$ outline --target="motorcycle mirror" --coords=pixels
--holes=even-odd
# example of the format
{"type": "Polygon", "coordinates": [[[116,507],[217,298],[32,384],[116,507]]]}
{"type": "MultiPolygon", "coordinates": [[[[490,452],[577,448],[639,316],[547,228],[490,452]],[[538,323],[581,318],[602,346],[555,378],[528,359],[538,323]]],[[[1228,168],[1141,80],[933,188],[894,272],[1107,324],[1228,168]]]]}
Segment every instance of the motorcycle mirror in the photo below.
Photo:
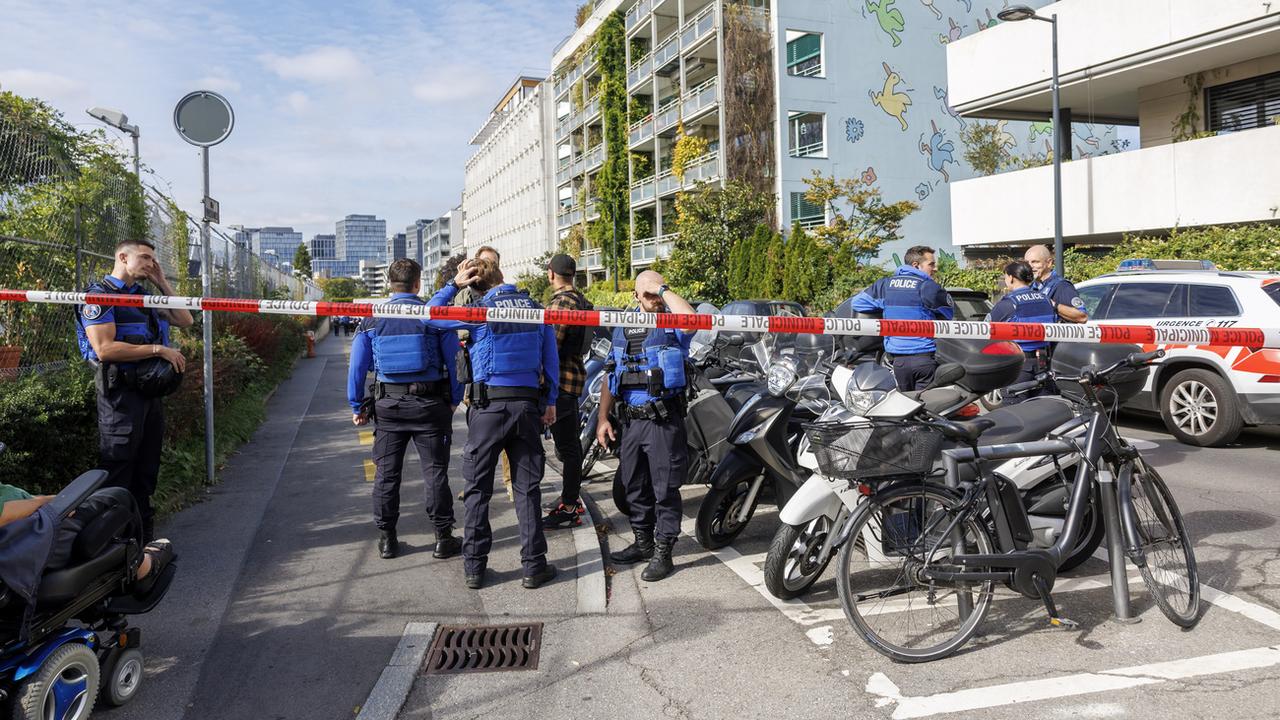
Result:
{"type": "Polygon", "coordinates": [[[728,333],[728,334],[721,336],[725,338],[725,342],[728,346],[735,347],[742,347],[746,341],[742,333],[728,333]]]}
{"type": "Polygon", "coordinates": [[[933,379],[926,389],[931,389],[948,385],[952,385],[956,383],[965,376],[966,371],[962,364],[955,363],[944,364],[937,368],[933,379]]]}

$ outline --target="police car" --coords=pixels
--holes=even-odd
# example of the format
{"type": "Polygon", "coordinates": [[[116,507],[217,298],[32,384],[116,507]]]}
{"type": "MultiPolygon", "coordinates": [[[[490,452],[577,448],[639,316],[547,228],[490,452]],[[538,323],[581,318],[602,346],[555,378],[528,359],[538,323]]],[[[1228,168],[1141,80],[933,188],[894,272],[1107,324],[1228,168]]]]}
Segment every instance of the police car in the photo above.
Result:
{"type": "MultiPolygon", "coordinates": [[[[1080,283],[1077,288],[1093,324],[1144,324],[1175,328],[1229,327],[1280,328],[1280,272],[1221,272],[1208,261],[1177,261],[1138,259],[1124,261],[1117,272],[1080,283]]],[[[1245,425],[1280,425],[1280,350],[1256,348],[1215,346],[1162,345],[1168,354],[1150,375],[1144,390],[1124,407],[1128,409],[1160,414],[1169,432],[1182,442],[1199,446],[1222,446],[1234,440],[1245,425]]]]}

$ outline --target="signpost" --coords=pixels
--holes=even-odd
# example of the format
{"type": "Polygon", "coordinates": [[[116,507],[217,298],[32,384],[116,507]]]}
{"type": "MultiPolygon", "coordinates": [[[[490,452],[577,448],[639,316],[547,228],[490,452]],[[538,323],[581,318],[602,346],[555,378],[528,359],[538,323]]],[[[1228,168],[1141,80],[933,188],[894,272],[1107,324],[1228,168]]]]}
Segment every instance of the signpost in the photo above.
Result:
{"type": "MultiPolygon", "coordinates": [[[[203,183],[203,214],[201,226],[201,243],[203,255],[201,266],[202,297],[212,297],[212,255],[209,224],[220,222],[219,204],[209,195],[209,148],[222,142],[230,135],[234,125],[234,113],[228,101],[219,94],[209,91],[195,91],[183,97],[177,104],[174,111],[174,122],[177,132],[186,142],[201,148],[203,183]]],[[[212,483],[215,476],[214,460],[213,375],[212,351],[213,343],[213,319],[211,311],[205,309],[202,313],[203,333],[203,392],[206,426],[206,469],[208,481],[212,483]]]]}

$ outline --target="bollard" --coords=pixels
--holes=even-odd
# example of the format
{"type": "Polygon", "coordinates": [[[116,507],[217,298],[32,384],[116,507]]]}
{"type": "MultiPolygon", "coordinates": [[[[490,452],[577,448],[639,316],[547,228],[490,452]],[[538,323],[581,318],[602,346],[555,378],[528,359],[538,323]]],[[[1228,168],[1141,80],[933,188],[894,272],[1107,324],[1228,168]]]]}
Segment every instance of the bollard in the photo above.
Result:
{"type": "Polygon", "coordinates": [[[316,358],[315,349],[315,331],[307,331],[306,335],[307,349],[307,358],[316,358]]]}

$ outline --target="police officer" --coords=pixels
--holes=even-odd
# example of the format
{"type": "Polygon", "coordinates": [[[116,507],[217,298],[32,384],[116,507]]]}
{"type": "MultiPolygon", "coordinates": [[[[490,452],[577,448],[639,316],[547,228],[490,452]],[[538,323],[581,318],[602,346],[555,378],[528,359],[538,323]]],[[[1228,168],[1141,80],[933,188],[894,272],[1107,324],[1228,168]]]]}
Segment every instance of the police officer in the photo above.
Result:
{"type": "MultiPolygon", "coordinates": [[[[459,554],[461,542],[452,535],[455,518],[447,474],[452,432],[452,413],[461,400],[462,387],[448,371],[447,362],[453,358],[459,347],[456,333],[435,328],[422,320],[405,318],[364,318],[352,343],[348,380],[348,399],[353,411],[353,423],[358,426],[367,424],[371,413],[376,426],[373,455],[376,467],[373,491],[375,525],[380,533],[378,548],[382,559],[396,558],[399,547],[397,533],[403,460],[411,440],[417,449],[425,479],[426,510],[434,527],[436,539],[433,556],[444,559],[459,554]],[[371,368],[376,372],[372,413],[362,409],[365,405],[365,379],[371,368]]],[[[418,296],[421,286],[421,268],[415,261],[405,258],[394,260],[386,271],[391,295],[388,305],[426,305],[418,296]]]]}
{"type": "MultiPolygon", "coordinates": [[[[888,320],[950,320],[954,318],[954,307],[950,295],[932,279],[937,266],[934,249],[926,246],[915,246],[908,249],[902,266],[890,277],[880,279],[852,299],[852,308],[859,312],[882,311],[882,318],[888,320]]],[[[935,355],[936,345],[932,338],[908,337],[887,337],[884,342],[886,353],[892,356],[893,370],[898,389],[908,391],[923,388],[931,382],[938,365],[935,355]]]]}
{"type": "MultiPolygon", "coordinates": [[[[556,576],[556,568],[545,561],[547,546],[542,526],[540,485],[545,461],[541,432],[555,421],[559,374],[555,330],[547,325],[510,322],[470,323],[434,320],[430,323],[444,329],[467,329],[471,333],[468,345],[472,386],[467,440],[463,453],[464,494],[466,521],[463,548],[466,587],[476,589],[483,587],[492,540],[489,510],[498,455],[505,450],[513,468],[513,492],[522,545],[523,587],[530,589],[542,586],[556,576]]],[[[430,306],[448,306],[461,287],[472,285],[482,294],[475,306],[491,309],[519,310],[541,308],[525,294],[504,281],[501,271],[491,261],[479,259],[467,262],[455,278],[431,298],[430,306]]]]}
{"type": "MultiPolygon", "coordinates": [[[[79,309],[77,333],[81,355],[95,366],[102,469],[108,472],[107,486],[123,487],[132,493],[142,516],[144,542],[154,540],[154,511],[150,502],[158,479],[164,425],[162,399],[139,381],[139,371],[163,361],[179,374],[185,370],[185,358],[179,350],[169,347],[169,327],[189,327],[194,320],[188,310],[159,310],[148,308],[86,304],[79,309]]],[[[174,294],[157,261],[155,246],[144,239],[122,241],[115,249],[112,273],[86,287],[88,293],[131,295],[148,295],[140,283],[149,279],[164,296],[174,294]]]]}
{"type": "MultiPolygon", "coordinates": [[[[994,305],[988,316],[988,321],[999,322],[1053,323],[1057,317],[1052,304],[1043,293],[1030,287],[1034,277],[1031,267],[1024,261],[1013,261],[1004,266],[1004,281],[1009,292],[994,305]]],[[[1049,366],[1048,342],[1041,340],[1017,341],[1024,354],[1024,363],[1018,378],[1019,383],[1034,380],[1039,374],[1047,371],[1049,366]]],[[[1030,391],[1018,396],[1010,396],[1003,399],[1006,405],[1020,402],[1024,399],[1052,392],[1040,389],[1030,391]]]]}
{"type": "MultiPolygon", "coordinates": [[[[652,583],[673,573],[672,550],[680,530],[682,506],[679,490],[686,476],[687,446],[684,418],[686,411],[686,363],[693,332],[668,329],[619,328],[614,331],[612,348],[604,369],[609,382],[602,384],[597,439],[605,447],[617,438],[609,419],[616,399],[619,403],[618,415],[624,426],[619,454],[621,477],[631,507],[630,520],[635,542],[610,556],[615,564],[632,564],[649,559],[641,578],[652,583]]],[[[645,270],[635,280],[635,296],[645,312],[695,313],[691,305],[668,287],[660,274],[645,270]]]]}
{"type": "Polygon", "coordinates": [[[1051,303],[1059,321],[1069,323],[1085,323],[1089,318],[1084,302],[1073,284],[1059,275],[1054,268],[1054,256],[1046,245],[1034,245],[1025,252],[1024,259],[1029,265],[1034,275],[1034,281],[1031,286],[1033,290],[1041,292],[1051,303]]]}

